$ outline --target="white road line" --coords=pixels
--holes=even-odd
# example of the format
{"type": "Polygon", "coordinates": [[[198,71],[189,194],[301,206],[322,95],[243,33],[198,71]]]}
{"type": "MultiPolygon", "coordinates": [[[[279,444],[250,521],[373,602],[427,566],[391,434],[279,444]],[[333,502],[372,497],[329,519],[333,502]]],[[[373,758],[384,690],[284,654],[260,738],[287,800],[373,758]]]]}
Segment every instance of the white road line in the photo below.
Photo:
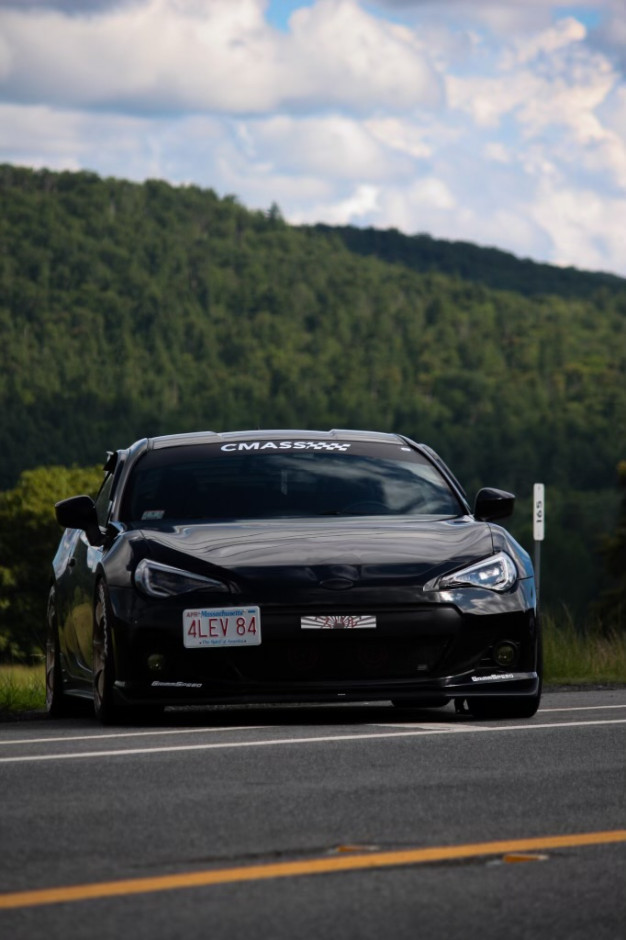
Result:
{"type": "MultiPolygon", "coordinates": [[[[422,736],[433,737],[442,734],[450,734],[449,727],[443,728],[439,727],[435,730],[425,730],[421,729],[408,731],[377,732],[363,734],[333,735],[293,738],[284,738],[239,742],[215,742],[202,744],[161,747],[79,752],[72,753],[27,755],[16,757],[0,758],[0,764],[35,762],[58,760],[126,756],[221,749],[234,749],[252,747],[287,746],[291,745],[381,739],[422,736]]],[[[610,719],[607,720],[537,724],[528,723],[520,725],[488,726],[454,726],[457,733],[463,733],[471,727],[473,733],[485,732],[490,733],[523,730],[561,729],[588,726],[626,724],[626,719],[610,719]]]]}
{"type": "MultiPolygon", "coordinates": [[[[19,739],[0,740],[0,747],[23,745],[58,743],[81,741],[97,741],[109,739],[121,739],[137,737],[153,737],[173,735],[209,733],[222,733],[230,731],[243,731],[282,726],[280,723],[276,725],[207,726],[195,728],[153,729],[140,731],[100,733],[95,731],[91,734],[19,739]]],[[[441,723],[441,714],[431,722],[412,723],[408,722],[368,722],[380,727],[395,727],[408,729],[443,730],[441,723]]],[[[538,715],[556,712],[562,712],[619,709],[626,709],[626,704],[622,705],[588,706],[572,706],[556,708],[540,708],[538,715]]],[[[446,730],[457,731],[461,729],[453,723],[444,725],[446,730]]],[[[460,726],[466,731],[475,730],[478,726],[473,724],[460,726]]]]}
{"type": "Polygon", "coordinates": [[[552,712],[583,711],[617,709],[626,709],[626,704],[620,705],[610,705],[588,706],[571,706],[556,708],[545,708],[541,707],[539,711],[540,714],[552,712]]]}
{"type": "Polygon", "coordinates": [[[445,731],[452,733],[460,732],[465,733],[483,730],[493,730],[488,726],[483,726],[474,724],[456,723],[445,724],[432,722],[433,723],[418,723],[404,722],[400,723],[384,722],[373,723],[375,727],[407,729],[420,729],[424,731],[436,731],[439,733],[445,731]]]}
{"type": "Polygon", "coordinates": [[[89,735],[70,735],[57,737],[5,740],[0,742],[0,746],[13,745],[26,745],[31,744],[68,742],[89,740],[96,741],[113,738],[114,739],[150,736],[188,734],[252,730],[257,730],[268,726],[263,725],[257,726],[252,725],[213,727],[208,725],[200,728],[155,729],[147,731],[108,733],[100,734],[96,732],[89,735]]]}

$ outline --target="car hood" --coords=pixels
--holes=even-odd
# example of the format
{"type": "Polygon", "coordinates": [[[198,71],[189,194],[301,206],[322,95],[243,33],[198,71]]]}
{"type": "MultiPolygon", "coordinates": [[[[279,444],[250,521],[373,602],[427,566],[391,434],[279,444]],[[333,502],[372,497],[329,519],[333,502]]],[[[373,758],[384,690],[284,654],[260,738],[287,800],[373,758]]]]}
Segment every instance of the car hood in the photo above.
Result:
{"type": "Polygon", "coordinates": [[[494,551],[491,527],[470,517],[448,520],[413,520],[405,518],[366,518],[309,520],[291,519],[237,522],[226,524],[196,524],[144,529],[133,534],[135,540],[139,534],[144,544],[142,554],[166,563],[242,583],[253,581],[268,585],[285,580],[340,589],[354,585],[394,580],[419,584],[433,577],[490,555],[494,551]]]}

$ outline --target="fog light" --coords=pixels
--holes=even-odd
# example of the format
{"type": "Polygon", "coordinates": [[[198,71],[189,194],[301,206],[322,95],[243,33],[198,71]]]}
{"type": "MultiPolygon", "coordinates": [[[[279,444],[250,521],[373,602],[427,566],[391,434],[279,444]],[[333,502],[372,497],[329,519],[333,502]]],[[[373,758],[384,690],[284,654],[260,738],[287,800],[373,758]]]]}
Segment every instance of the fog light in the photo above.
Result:
{"type": "Polygon", "coordinates": [[[163,673],[165,666],[165,656],[162,654],[153,653],[147,659],[147,665],[150,672],[158,674],[163,673]]]}
{"type": "Polygon", "coordinates": [[[517,663],[518,657],[518,649],[516,644],[510,641],[502,641],[494,646],[492,653],[492,658],[497,665],[503,668],[511,668],[517,663]]]}

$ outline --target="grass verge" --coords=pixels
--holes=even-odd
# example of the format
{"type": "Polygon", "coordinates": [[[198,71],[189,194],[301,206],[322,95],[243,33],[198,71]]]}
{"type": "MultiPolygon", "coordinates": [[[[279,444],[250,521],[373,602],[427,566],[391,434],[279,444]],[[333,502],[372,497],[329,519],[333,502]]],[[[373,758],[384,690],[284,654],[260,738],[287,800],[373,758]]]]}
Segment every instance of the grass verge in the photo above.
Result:
{"type": "Polygon", "coordinates": [[[544,669],[544,681],[548,684],[583,684],[626,683],[626,633],[604,635],[599,628],[581,632],[568,617],[558,622],[549,616],[543,616],[544,669]]]}
{"type": "Polygon", "coordinates": [[[45,709],[45,665],[41,663],[34,666],[22,665],[0,665],[0,719],[18,715],[25,712],[45,709]]]}

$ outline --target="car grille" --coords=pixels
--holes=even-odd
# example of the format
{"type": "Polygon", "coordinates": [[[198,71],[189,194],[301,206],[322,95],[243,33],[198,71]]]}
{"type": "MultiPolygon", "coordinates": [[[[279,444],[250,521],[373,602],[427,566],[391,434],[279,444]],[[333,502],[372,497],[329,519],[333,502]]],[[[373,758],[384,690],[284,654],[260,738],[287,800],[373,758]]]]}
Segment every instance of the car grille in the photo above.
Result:
{"type": "Polygon", "coordinates": [[[384,642],[354,637],[338,637],[334,634],[313,639],[293,641],[276,641],[257,648],[233,651],[228,656],[228,664],[242,680],[290,682],[295,680],[326,681],[340,680],[414,678],[432,671],[444,654],[449,642],[448,638],[421,638],[418,642],[405,640],[391,640],[384,642]]]}

